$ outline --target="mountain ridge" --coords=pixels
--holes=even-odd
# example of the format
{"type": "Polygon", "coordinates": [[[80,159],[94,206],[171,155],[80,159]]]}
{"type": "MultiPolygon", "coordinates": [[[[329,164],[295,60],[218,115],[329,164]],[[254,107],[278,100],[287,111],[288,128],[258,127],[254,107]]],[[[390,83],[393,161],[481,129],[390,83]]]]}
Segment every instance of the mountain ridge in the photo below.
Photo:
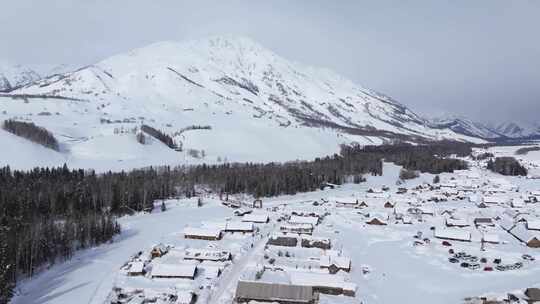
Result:
{"type": "Polygon", "coordinates": [[[435,139],[437,135],[426,127],[426,121],[403,105],[384,95],[364,88],[326,69],[308,68],[289,62],[247,38],[241,37],[231,38],[215,37],[183,43],[173,42],[160,42],[122,54],[116,55],[70,74],[40,80],[36,85],[31,85],[15,90],[14,94],[32,94],[95,99],[105,95],[114,95],[132,99],[136,98],[132,92],[139,90],[157,91],[163,96],[166,88],[151,84],[152,77],[171,78],[162,74],[166,69],[174,73],[176,77],[200,88],[207,88],[213,95],[227,99],[234,99],[235,95],[253,101],[258,101],[256,107],[266,112],[274,112],[288,120],[292,118],[306,122],[321,121],[321,124],[336,123],[344,128],[371,129],[379,129],[398,134],[435,139]],[[136,90],[130,78],[139,77],[136,90]],[[74,83],[81,85],[74,90],[65,90],[74,83]],[[178,53],[190,58],[190,60],[178,60],[178,53]],[[146,74],[148,81],[140,81],[141,74],[146,74]],[[306,86],[316,94],[305,93],[306,86]],[[88,92],[94,93],[94,97],[88,97],[88,92]],[[320,99],[330,100],[325,102],[320,99]]]}
{"type": "Polygon", "coordinates": [[[283,161],[312,158],[338,152],[343,143],[380,144],[397,140],[415,143],[442,140],[484,142],[479,139],[459,134],[447,128],[432,128],[428,121],[392,98],[361,86],[327,69],[310,67],[289,61],[247,38],[225,36],[185,42],[160,42],[109,57],[101,61],[67,73],[48,76],[13,90],[1,99],[7,106],[2,118],[28,120],[46,128],[59,138],[62,155],[75,166],[84,167],[97,166],[122,168],[166,163],[230,161],[283,161]],[[145,145],[138,144],[134,135],[143,123],[171,135],[184,152],[182,157],[156,142],[145,145]],[[211,128],[200,130],[189,127],[205,125],[211,128]],[[193,155],[206,155],[206,159],[194,159],[193,155]]]}

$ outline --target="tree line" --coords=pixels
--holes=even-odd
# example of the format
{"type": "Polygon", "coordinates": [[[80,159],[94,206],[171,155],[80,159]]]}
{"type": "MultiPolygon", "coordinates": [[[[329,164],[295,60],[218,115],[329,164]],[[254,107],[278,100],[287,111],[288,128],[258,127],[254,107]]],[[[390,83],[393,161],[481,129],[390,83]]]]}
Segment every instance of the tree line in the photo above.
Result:
{"type": "Polygon", "coordinates": [[[54,150],[59,152],[59,144],[58,142],[51,132],[42,127],[40,127],[32,123],[13,120],[6,120],[3,124],[3,129],[11,133],[29,140],[46,147],[54,150]]]}
{"type": "Polygon", "coordinates": [[[487,169],[492,171],[503,175],[514,176],[525,176],[528,174],[528,170],[520,164],[520,162],[513,157],[496,157],[495,160],[490,159],[487,164],[487,169]]]}
{"type": "Polygon", "coordinates": [[[143,124],[141,127],[141,131],[142,131],[153,137],[157,139],[172,149],[176,149],[177,147],[172,137],[159,130],[152,127],[148,125],[143,124]]]}
{"type": "Polygon", "coordinates": [[[403,167],[408,170],[418,171],[426,173],[438,174],[444,172],[452,172],[455,170],[463,170],[468,168],[467,162],[453,157],[464,157],[469,156],[472,152],[472,146],[466,143],[448,142],[441,142],[428,145],[413,145],[404,143],[393,145],[369,146],[363,147],[359,145],[345,145],[341,147],[341,155],[374,155],[389,162],[392,162],[403,167]]]}

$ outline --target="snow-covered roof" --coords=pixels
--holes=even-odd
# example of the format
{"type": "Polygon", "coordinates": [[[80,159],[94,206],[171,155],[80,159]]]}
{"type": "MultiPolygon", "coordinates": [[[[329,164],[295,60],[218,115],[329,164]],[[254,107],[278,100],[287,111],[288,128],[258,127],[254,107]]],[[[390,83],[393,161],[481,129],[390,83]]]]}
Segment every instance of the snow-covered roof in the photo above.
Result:
{"type": "Polygon", "coordinates": [[[183,230],[184,235],[197,236],[204,237],[219,238],[221,235],[221,230],[219,229],[205,228],[201,228],[187,227],[183,230]]]}
{"type": "Polygon", "coordinates": [[[316,226],[318,223],[318,217],[304,216],[291,216],[291,217],[288,222],[292,224],[310,224],[314,226],[316,226]]]}
{"type": "Polygon", "coordinates": [[[318,273],[306,272],[294,271],[289,272],[290,279],[292,284],[304,286],[321,287],[326,287],[354,291],[355,291],[357,287],[356,283],[346,282],[344,277],[340,275],[334,275],[318,273]]]}
{"type": "Polygon", "coordinates": [[[254,230],[253,223],[251,222],[227,222],[226,224],[225,231],[245,231],[247,232],[252,231],[254,230]]]}
{"type": "Polygon", "coordinates": [[[539,230],[540,232],[540,220],[527,220],[526,225],[528,230],[539,230]]]}
{"type": "Polygon", "coordinates": [[[525,206],[525,203],[523,199],[517,198],[513,198],[511,204],[513,208],[520,208],[525,206]]]}
{"type": "Polygon", "coordinates": [[[424,206],[420,206],[419,208],[422,214],[428,214],[435,215],[435,212],[433,208],[431,207],[424,206]]]}
{"type": "Polygon", "coordinates": [[[144,262],[138,261],[134,262],[131,262],[130,265],[128,272],[131,273],[142,273],[144,270],[144,262]]]}
{"type": "Polygon", "coordinates": [[[451,218],[447,218],[446,220],[446,224],[447,226],[451,226],[464,227],[469,226],[469,224],[467,220],[465,219],[459,219],[451,218]]]}
{"type": "Polygon", "coordinates": [[[184,264],[168,264],[158,263],[153,265],[152,272],[152,277],[194,277],[196,270],[196,265],[184,264]]]}
{"type": "Polygon", "coordinates": [[[517,223],[509,232],[521,241],[526,243],[535,238],[539,240],[540,240],[540,232],[533,230],[529,230],[524,223],[517,223]]]}
{"type": "Polygon", "coordinates": [[[248,214],[253,212],[253,210],[244,208],[241,208],[234,210],[233,214],[240,214],[238,215],[248,214]]]}
{"type": "Polygon", "coordinates": [[[341,269],[349,269],[351,265],[351,259],[347,257],[332,255],[322,255],[320,258],[320,267],[329,267],[332,265],[334,265],[341,269]]]}
{"type": "Polygon", "coordinates": [[[502,204],[507,202],[508,200],[508,198],[503,196],[484,196],[483,201],[484,203],[489,204],[502,204]]]}
{"type": "Polygon", "coordinates": [[[492,243],[496,244],[500,242],[499,237],[499,235],[495,234],[488,233],[484,233],[482,237],[482,240],[485,242],[492,243]]]}
{"type": "Polygon", "coordinates": [[[202,264],[197,267],[200,269],[202,268],[204,271],[204,277],[208,279],[213,279],[219,277],[221,269],[221,267],[217,266],[204,265],[202,264]]]}
{"type": "Polygon", "coordinates": [[[450,228],[452,229],[441,228],[437,227],[435,230],[435,234],[434,235],[436,238],[452,240],[465,241],[471,241],[471,234],[470,232],[466,230],[458,229],[450,228]]]}
{"type": "Polygon", "coordinates": [[[176,300],[176,304],[191,304],[193,300],[193,292],[189,291],[178,291],[176,294],[177,298],[176,300]]]}
{"type": "Polygon", "coordinates": [[[313,230],[313,225],[308,223],[285,223],[280,226],[280,228],[283,230],[313,230]]]}
{"type": "Polygon", "coordinates": [[[270,301],[286,301],[294,303],[311,303],[314,299],[313,291],[311,286],[303,286],[287,284],[280,284],[268,282],[254,281],[239,281],[236,290],[235,298],[239,299],[252,300],[256,301],[258,300],[267,302],[270,301]]]}
{"type": "Polygon", "coordinates": [[[266,214],[247,214],[242,217],[242,221],[245,222],[261,223],[265,223],[269,220],[269,216],[266,214]]]}
{"type": "Polygon", "coordinates": [[[231,255],[229,251],[212,250],[204,249],[189,248],[185,250],[184,254],[184,258],[191,259],[203,260],[214,261],[229,260],[231,255]]]}
{"type": "Polygon", "coordinates": [[[403,216],[402,221],[405,224],[412,224],[413,220],[412,217],[408,216],[403,216]]]}

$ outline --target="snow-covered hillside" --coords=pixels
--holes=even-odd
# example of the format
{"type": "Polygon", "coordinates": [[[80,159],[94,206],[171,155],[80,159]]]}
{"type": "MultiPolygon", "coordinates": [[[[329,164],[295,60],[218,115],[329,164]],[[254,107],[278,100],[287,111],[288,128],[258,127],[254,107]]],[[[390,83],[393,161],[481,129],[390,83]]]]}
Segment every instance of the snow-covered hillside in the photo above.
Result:
{"type": "MultiPolygon", "coordinates": [[[[86,167],[121,168],[168,163],[232,161],[280,161],[311,158],[337,152],[341,143],[379,144],[397,138],[410,141],[443,139],[479,141],[444,128],[432,128],[425,120],[391,98],[364,88],[328,70],[308,67],[287,61],[247,38],[224,36],[180,43],[162,42],[115,56],[77,71],[45,78],[11,92],[17,98],[3,97],[1,119],[14,118],[33,121],[53,132],[61,142],[62,153],[69,165],[86,167]],[[143,122],[172,135],[176,134],[175,139],[184,149],[184,153],[175,152],[156,141],[145,147],[135,141],[135,131],[143,122]],[[181,131],[191,126],[210,126],[211,130],[181,131]],[[198,153],[185,153],[187,149],[198,150],[199,159],[190,158],[198,153]]],[[[19,155],[7,155],[3,162],[8,163],[19,155]]]]}
{"type": "Polygon", "coordinates": [[[18,87],[29,84],[36,80],[40,79],[40,75],[33,70],[25,66],[12,64],[0,61],[0,92],[6,92],[18,87]]]}
{"type": "Polygon", "coordinates": [[[452,115],[433,119],[432,118],[431,123],[433,127],[445,128],[449,128],[457,133],[469,136],[487,139],[492,139],[504,137],[504,135],[500,133],[486,125],[479,122],[474,121],[465,117],[452,115]]]}
{"type": "Polygon", "coordinates": [[[502,134],[507,137],[512,138],[517,138],[536,137],[540,136],[540,124],[536,123],[537,124],[531,124],[511,122],[505,122],[495,127],[496,131],[502,134]]]}

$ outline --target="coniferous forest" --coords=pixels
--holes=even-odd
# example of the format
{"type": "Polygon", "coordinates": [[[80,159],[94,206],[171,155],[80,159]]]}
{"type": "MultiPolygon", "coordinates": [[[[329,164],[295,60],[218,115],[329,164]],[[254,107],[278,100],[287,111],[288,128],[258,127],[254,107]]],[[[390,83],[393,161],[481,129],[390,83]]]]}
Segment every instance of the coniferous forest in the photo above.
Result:
{"type": "Polygon", "coordinates": [[[390,161],[403,166],[407,169],[435,173],[445,172],[466,168],[466,162],[446,157],[454,155],[464,156],[470,154],[471,148],[466,145],[444,143],[429,146],[398,145],[373,147],[343,146],[340,154],[319,158],[312,161],[260,164],[251,163],[237,164],[202,165],[176,168],[164,167],[139,169],[128,172],[108,172],[97,175],[94,171],[70,170],[65,166],[57,168],[37,168],[30,171],[18,171],[5,167],[0,169],[0,304],[7,303],[17,279],[32,275],[44,267],[70,258],[75,251],[111,241],[121,228],[116,221],[116,216],[139,211],[152,210],[155,200],[178,196],[193,196],[198,185],[216,193],[248,193],[258,198],[316,190],[326,183],[341,184],[348,182],[361,182],[365,174],[382,175],[382,161],[390,161]]]}
{"type": "Polygon", "coordinates": [[[487,169],[492,171],[503,175],[516,176],[527,176],[528,170],[520,164],[520,162],[513,157],[496,157],[495,160],[490,159],[487,164],[487,169]]]}
{"type": "Polygon", "coordinates": [[[57,139],[53,135],[53,134],[44,128],[31,123],[13,120],[5,120],[2,126],[3,129],[18,136],[22,137],[46,147],[58,151],[59,149],[59,145],[57,139]]]}

